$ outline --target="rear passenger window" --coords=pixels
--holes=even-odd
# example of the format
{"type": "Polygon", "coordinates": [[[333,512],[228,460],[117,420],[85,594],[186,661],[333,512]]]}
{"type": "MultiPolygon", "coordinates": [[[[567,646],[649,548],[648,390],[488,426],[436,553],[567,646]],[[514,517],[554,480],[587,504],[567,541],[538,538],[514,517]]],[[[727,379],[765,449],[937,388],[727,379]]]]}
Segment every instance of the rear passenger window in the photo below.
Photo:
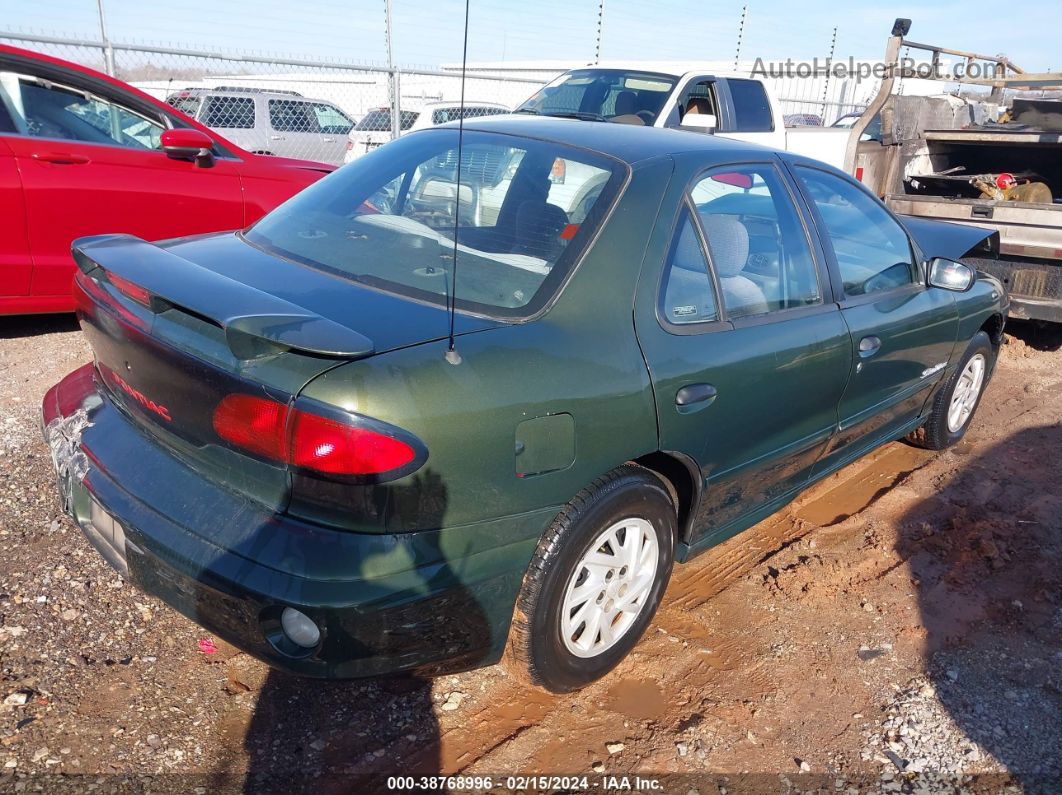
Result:
{"type": "Polygon", "coordinates": [[[690,192],[708,245],[709,258],[719,281],[727,318],[737,318],[820,304],[822,300],[815,264],[805,230],[790,194],[777,170],[772,165],[756,164],[714,169],[698,180],[690,192]]]}
{"type": "Polygon", "coordinates": [[[733,102],[735,117],[733,132],[773,132],[774,124],[770,106],[763,84],[756,80],[738,79],[729,79],[728,84],[733,102]]]}
{"type": "Polygon", "coordinates": [[[707,263],[698,234],[688,210],[684,209],[670,250],[665,268],[661,310],[668,322],[675,324],[695,323],[718,320],[718,313],[714,286],[708,271],[707,263]]]}
{"type": "Polygon", "coordinates": [[[206,126],[214,128],[242,128],[249,129],[255,127],[255,112],[254,99],[246,97],[214,96],[207,99],[204,115],[201,120],[206,126]]]}
{"type": "Polygon", "coordinates": [[[321,129],[315,114],[311,113],[311,106],[305,102],[294,100],[276,100],[270,99],[268,103],[270,122],[271,127],[276,131],[287,132],[320,133],[321,129]]]}
{"type": "Polygon", "coordinates": [[[894,289],[917,281],[918,270],[906,232],[878,201],[856,185],[843,178],[816,169],[798,166],[796,170],[816,207],[835,255],[846,295],[857,296],[894,289]]]}

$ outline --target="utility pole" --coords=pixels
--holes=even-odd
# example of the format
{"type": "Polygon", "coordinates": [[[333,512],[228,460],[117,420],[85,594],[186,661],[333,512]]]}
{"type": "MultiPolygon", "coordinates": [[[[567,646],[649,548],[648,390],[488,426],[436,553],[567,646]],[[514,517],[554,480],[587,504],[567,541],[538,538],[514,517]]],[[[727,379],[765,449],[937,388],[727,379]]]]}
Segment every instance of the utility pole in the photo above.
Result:
{"type": "Polygon", "coordinates": [[[385,0],[385,34],[389,81],[391,130],[392,140],[397,139],[401,129],[400,86],[399,75],[394,64],[392,38],[392,0],[385,0]]]}
{"type": "Polygon", "coordinates": [[[594,62],[595,66],[599,63],[601,50],[605,0],[599,0],[599,7],[597,25],[595,48],[594,62]]]}
{"type": "Polygon", "coordinates": [[[110,76],[115,76],[114,50],[110,43],[108,36],[105,18],[104,5],[104,0],[97,0],[99,24],[105,64],[105,72],[110,76]]]}

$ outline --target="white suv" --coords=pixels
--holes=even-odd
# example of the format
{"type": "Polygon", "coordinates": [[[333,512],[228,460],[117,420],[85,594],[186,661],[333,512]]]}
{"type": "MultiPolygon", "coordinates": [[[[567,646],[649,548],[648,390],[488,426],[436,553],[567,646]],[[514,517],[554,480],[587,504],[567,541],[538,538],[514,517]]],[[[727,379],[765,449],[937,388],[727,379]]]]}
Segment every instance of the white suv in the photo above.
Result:
{"type": "Polygon", "coordinates": [[[306,98],[296,92],[237,87],[221,87],[212,89],[192,88],[181,90],[167,97],[165,102],[210,128],[215,129],[238,146],[254,153],[289,157],[338,165],[342,163],[347,146],[347,135],[354,126],[353,119],[330,102],[306,98]]]}
{"type": "MultiPolygon", "coordinates": [[[[354,127],[350,132],[346,147],[345,162],[349,162],[391,140],[391,108],[381,107],[369,111],[354,127]]],[[[400,115],[400,133],[431,127],[457,120],[462,116],[460,103],[451,101],[426,102],[415,110],[401,110],[400,115]]],[[[467,119],[485,116],[508,114],[512,110],[501,104],[486,102],[475,102],[465,101],[463,117],[467,119]]]]}

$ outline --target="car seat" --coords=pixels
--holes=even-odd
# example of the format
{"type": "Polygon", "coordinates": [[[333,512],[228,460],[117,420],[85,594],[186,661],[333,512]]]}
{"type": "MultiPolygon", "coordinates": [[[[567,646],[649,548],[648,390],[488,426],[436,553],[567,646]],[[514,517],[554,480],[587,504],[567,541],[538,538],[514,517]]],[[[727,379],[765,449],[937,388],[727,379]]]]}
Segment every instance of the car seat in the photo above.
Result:
{"type": "Polygon", "coordinates": [[[760,287],[742,273],[748,260],[749,246],[749,236],[746,227],[736,216],[728,215],[706,214],[701,216],[713,264],[720,281],[725,306],[729,317],[738,317],[766,313],[769,309],[765,294],[760,287]]]}

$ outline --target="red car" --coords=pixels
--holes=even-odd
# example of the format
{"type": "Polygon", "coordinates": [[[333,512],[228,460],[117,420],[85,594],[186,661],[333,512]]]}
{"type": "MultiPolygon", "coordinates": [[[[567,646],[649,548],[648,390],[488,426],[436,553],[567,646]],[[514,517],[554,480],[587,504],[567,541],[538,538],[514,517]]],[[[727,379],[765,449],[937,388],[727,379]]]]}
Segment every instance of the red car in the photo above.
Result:
{"type": "Polygon", "coordinates": [[[333,169],[331,165],[250,154],[158,100],[122,82],[85,67],[21,49],[0,45],[0,314],[60,312],[73,310],[71,241],[83,235],[122,232],[153,240],[243,227],[333,169]]]}

